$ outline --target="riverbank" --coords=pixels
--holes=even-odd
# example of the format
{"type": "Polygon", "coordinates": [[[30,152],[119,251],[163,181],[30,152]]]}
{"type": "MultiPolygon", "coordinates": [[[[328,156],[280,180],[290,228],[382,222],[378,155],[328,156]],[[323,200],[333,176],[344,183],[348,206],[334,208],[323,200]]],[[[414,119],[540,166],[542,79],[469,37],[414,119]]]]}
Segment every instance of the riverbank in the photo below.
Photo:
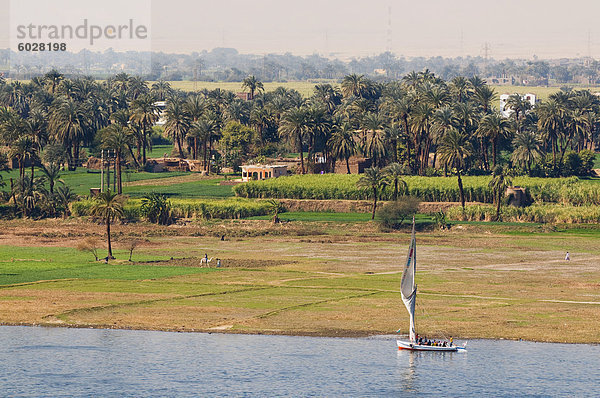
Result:
{"type": "MultiPolygon", "coordinates": [[[[292,222],[278,226],[262,220],[203,222],[190,221],[166,228],[142,223],[113,227],[117,259],[107,264],[94,261],[92,254],[75,249],[90,238],[98,240],[100,257],[104,256],[103,227],[79,220],[12,221],[0,224],[0,324],[207,332],[354,337],[407,331],[408,317],[399,295],[400,274],[408,246],[409,230],[382,234],[374,223],[292,222]],[[213,258],[208,267],[199,267],[204,253],[213,258]],[[136,244],[130,263],[128,249],[135,240],[136,244]],[[221,259],[222,267],[216,268],[216,258],[221,259]]],[[[596,245],[600,230],[553,228],[530,224],[514,225],[460,224],[447,231],[429,229],[418,233],[418,270],[417,329],[420,334],[435,337],[485,338],[580,343],[600,343],[600,250],[596,245]],[[566,250],[571,251],[571,262],[563,261],[566,250]]]]}

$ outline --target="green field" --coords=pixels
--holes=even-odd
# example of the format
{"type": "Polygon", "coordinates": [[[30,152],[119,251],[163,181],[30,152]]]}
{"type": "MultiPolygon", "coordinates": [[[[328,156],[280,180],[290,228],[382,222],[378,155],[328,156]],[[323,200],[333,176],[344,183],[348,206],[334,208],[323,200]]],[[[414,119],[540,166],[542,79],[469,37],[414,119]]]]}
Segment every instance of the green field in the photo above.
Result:
{"type": "MultiPolygon", "coordinates": [[[[233,196],[232,186],[218,185],[222,178],[201,178],[199,174],[186,172],[169,172],[157,173],[139,172],[131,170],[122,172],[123,188],[123,193],[133,197],[140,197],[150,192],[155,192],[174,197],[191,197],[224,198],[233,196]]],[[[65,171],[61,173],[61,178],[77,195],[89,196],[90,188],[100,187],[101,174],[97,171],[90,172],[85,169],[81,168],[76,171],[65,171]]],[[[18,170],[0,173],[6,185],[0,189],[6,191],[10,190],[9,178],[18,179],[18,170]]],[[[41,171],[37,170],[36,174],[41,176],[41,171]]],[[[111,173],[111,188],[113,179],[111,173]]]]}
{"type": "MultiPolygon", "coordinates": [[[[202,268],[168,267],[138,266],[132,267],[122,263],[108,264],[93,261],[93,256],[88,253],[82,253],[73,248],[65,247],[30,247],[26,248],[13,246],[0,246],[0,285],[24,283],[42,280],[73,279],[71,278],[85,279],[138,280],[138,279],[161,278],[211,271],[210,269],[202,268]]],[[[143,253],[135,254],[136,261],[167,260],[171,256],[163,255],[148,255],[143,253]]],[[[129,255],[123,250],[118,250],[114,255],[123,258],[129,255]]]]}
{"type": "MultiPolygon", "coordinates": [[[[360,336],[407,331],[408,319],[399,292],[402,265],[410,237],[408,229],[393,233],[381,233],[375,224],[343,215],[347,221],[273,224],[267,221],[249,220],[210,222],[164,227],[142,224],[114,225],[115,259],[108,264],[93,261],[93,255],[73,249],[82,240],[94,236],[100,244],[99,256],[106,255],[101,226],[76,220],[28,221],[1,221],[0,248],[0,324],[11,324],[245,333],[335,336],[360,336]],[[141,240],[130,263],[125,248],[131,239],[141,240]],[[213,261],[209,268],[199,266],[205,252],[213,261]],[[216,257],[222,260],[222,268],[215,268],[216,257]]],[[[503,338],[563,342],[599,343],[600,309],[597,298],[600,254],[597,247],[598,228],[546,231],[542,225],[497,225],[464,223],[443,231],[427,227],[417,234],[419,259],[416,278],[420,294],[417,308],[420,332],[432,336],[443,334],[466,338],[503,338]],[[571,251],[572,261],[564,262],[565,250],[571,251]]]]}

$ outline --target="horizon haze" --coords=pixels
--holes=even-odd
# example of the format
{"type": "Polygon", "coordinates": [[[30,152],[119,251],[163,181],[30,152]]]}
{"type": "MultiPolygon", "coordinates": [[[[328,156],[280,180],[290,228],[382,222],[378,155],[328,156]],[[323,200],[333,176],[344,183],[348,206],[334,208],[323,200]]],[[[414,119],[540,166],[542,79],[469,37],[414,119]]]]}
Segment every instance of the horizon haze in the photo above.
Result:
{"type": "MultiPolygon", "coordinates": [[[[241,0],[224,0],[217,2],[182,0],[163,2],[152,0],[152,51],[169,53],[191,53],[221,47],[235,48],[241,53],[291,53],[299,55],[317,54],[345,59],[376,54],[389,50],[397,56],[416,57],[488,56],[495,59],[514,58],[570,58],[588,56],[595,57],[600,54],[600,37],[594,23],[600,11],[600,3],[578,0],[568,2],[533,0],[526,1],[510,0],[499,2],[427,0],[419,3],[411,1],[372,0],[368,2],[333,0],[323,3],[316,0],[307,0],[301,4],[287,1],[259,0],[252,2],[241,0]]],[[[0,0],[0,26],[4,27],[0,33],[0,48],[9,48],[9,0],[0,0]]]]}

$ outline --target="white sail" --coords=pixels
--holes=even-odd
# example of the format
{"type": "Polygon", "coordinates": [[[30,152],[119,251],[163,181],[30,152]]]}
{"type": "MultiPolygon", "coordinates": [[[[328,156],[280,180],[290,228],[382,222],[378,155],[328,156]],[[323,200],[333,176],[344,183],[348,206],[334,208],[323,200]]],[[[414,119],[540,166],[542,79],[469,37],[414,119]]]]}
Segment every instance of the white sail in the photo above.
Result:
{"type": "Polygon", "coordinates": [[[415,313],[416,293],[415,277],[416,267],[416,249],[415,226],[414,217],[413,219],[412,234],[405,269],[404,267],[401,284],[401,296],[410,316],[410,341],[415,343],[416,337],[415,324],[414,317],[415,313]]]}

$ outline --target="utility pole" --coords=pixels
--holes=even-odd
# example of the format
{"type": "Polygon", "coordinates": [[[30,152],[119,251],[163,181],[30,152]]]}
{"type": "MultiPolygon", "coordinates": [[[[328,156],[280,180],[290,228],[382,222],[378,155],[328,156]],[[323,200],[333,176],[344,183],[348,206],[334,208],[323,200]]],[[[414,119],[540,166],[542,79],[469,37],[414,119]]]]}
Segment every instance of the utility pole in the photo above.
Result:
{"type": "Polygon", "coordinates": [[[490,49],[489,43],[485,41],[483,50],[484,52],[484,67],[487,73],[488,64],[488,60],[490,49]]]}

